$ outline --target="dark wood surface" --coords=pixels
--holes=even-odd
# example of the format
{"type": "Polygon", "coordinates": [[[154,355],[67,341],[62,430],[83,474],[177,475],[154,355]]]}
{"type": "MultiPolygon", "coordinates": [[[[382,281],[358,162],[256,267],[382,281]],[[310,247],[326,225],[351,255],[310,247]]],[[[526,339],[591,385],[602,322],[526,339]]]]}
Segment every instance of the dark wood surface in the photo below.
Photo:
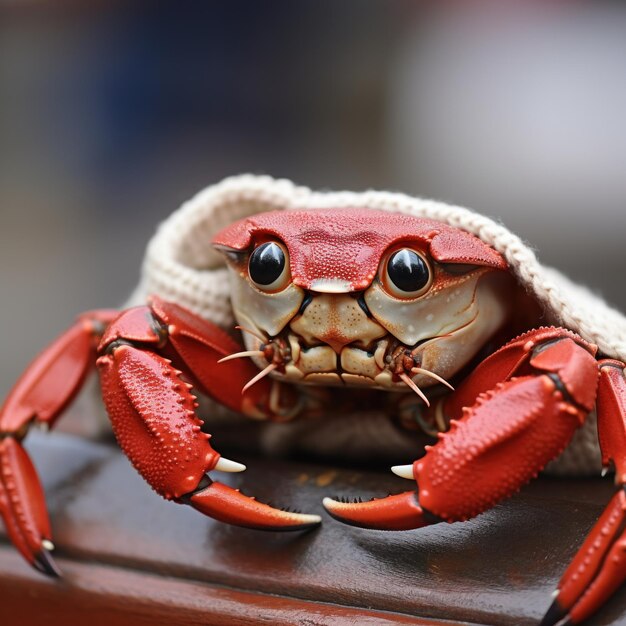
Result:
{"type": "MultiPolygon", "coordinates": [[[[89,624],[298,624],[309,626],[328,624],[459,624],[527,625],[536,623],[550,603],[550,594],[567,564],[612,493],[611,480],[538,479],[513,498],[470,522],[403,532],[368,531],[341,525],[322,512],[321,499],[326,495],[373,497],[404,490],[411,484],[387,472],[354,471],[324,466],[249,458],[247,472],[225,478],[263,501],[324,515],[322,528],[308,533],[268,533],[230,527],[208,519],[189,508],[164,501],[147,487],[117,448],[60,434],[47,435],[33,434],[28,446],[44,480],[57,546],[56,557],[66,576],[62,581],[49,580],[29,569],[0,536],[0,624],[89,624]]],[[[599,625],[626,624],[626,592],[619,593],[591,623],[599,625]]]]}

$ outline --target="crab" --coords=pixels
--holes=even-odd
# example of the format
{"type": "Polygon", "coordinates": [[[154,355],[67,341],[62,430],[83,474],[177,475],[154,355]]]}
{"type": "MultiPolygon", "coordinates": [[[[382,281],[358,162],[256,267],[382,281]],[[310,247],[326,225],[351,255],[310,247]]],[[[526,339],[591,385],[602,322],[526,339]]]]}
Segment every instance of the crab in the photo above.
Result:
{"type": "Polygon", "coordinates": [[[417,483],[409,491],[366,502],[323,499],[324,508],[335,519],[358,527],[396,531],[471,519],[517,491],[561,452],[595,406],[604,466],[616,468],[616,493],[557,586],[554,600],[541,624],[580,623],[596,611],[626,578],[626,383],[624,362],[598,358],[598,348],[566,328],[536,327],[538,308],[520,288],[501,255],[472,234],[437,221],[368,209],[353,208],[264,213],[238,221],[219,232],[212,243],[229,265],[232,305],[241,340],[176,304],[153,296],[146,305],[123,310],[88,311],[36,358],[15,385],[0,411],[0,511],[11,541],[29,563],[46,575],[61,575],[51,555],[54,546],[42,488],[33,465],[20,443],[34,424],[52,427],[82,386],[92,367],[98,367],[104,402],[118,442],[138,472],[159,495],[229,524],[275,531],[296,531],[318,526],[320,516],[273,508],[211,478],[208,472],[240,472],[246,467],[214,451],[197,411],[196,390],[251,418],[283,421],[325,410],[365,394],[410,428],[419,428],[432,437],[413,464],[393,466],[394,473],[417,483]]]}

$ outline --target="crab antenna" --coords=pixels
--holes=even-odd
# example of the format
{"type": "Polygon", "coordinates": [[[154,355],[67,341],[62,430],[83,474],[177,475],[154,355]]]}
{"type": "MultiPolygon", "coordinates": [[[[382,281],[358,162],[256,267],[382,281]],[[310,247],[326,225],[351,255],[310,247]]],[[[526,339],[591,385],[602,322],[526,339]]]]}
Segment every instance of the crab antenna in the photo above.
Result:
{"type": "Polygon", "coordinates": [[[267,338],[265,338],[259,333],[255,331],[240,325],[236,326],[234,328],[248,333],[252,335],[258,339],[263,343],[267,343],[267,338]]]}
{"type": "Polygon", "coordinates": [[[242,394],[253,385],[260,380],[266,376],[272,371],[278,367],[278,364],[271,363],[264,369],[256,375],[244,386],[242,390],[242,394]]]}
{"type": "Polygon", "coordinates": [[[260,350],[252,350],[248,351],[244,351],[232,354],[225,357],[217,361],[218,364],[234,359],[247,357],[258,356],[263,356],[264,352],[260,350]]]}
{"type": "Polygon", "coordinates": [[[454,391],[454,387],[451,384],[441,377],[433,372],[419,367],[415,367],[411,369],[411,373],[421,374],[429,377],[434,379],[443,384],[449,388],[454,391]]]}
{"type": "Polygon", "coordinates": [[[407,374],[401,373],[399,376],[403,382],[413,390],[424,402],[429,408],[430,402],[424,394],[411,378],[407,374]]]}

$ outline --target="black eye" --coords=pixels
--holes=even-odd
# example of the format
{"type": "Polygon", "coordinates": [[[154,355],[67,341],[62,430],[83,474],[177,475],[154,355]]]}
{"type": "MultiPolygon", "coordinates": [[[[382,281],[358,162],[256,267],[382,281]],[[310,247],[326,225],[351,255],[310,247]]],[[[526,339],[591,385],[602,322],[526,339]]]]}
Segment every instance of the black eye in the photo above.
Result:
{"type": "Polygon", "coordinates": [[[254,283],[264,288],[270,287],[275,288],[280,286],[274,284],[283,276],[286,264],[286,256],[281,246],[274,242],[268,242],[261,245],[254,250],[250,256],[249,263],[249,273],[250,277],[254,283]]]}
{"type": "Polygon", "coordinates": [[[394,295],[402,297],[419,295],[430,283],[431,273],[428,265],[424,258],[413,250],[405,248],[395,252],[389,257],[386,270],[387,278],[386,285],[394,295]]]}

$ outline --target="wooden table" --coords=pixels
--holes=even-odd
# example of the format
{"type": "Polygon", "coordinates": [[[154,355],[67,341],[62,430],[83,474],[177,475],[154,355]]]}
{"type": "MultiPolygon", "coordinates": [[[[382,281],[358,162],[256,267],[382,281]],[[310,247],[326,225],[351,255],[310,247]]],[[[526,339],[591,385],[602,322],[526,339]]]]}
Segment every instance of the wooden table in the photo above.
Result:
{"type": "MultiPolygon", "coordinates": [[[[550,602],[550,594],[561,574],[612,493],[611,481],[540,479],[507,502],[469,522],[394,533],[364,530],[342,525],[322,513],[321,500],[325,495],[381,496],[407,489],[408,482],[388,473],[244,457],[249,470],[225,479],[262,500],[324,515],[322,528],[306,533],[268,533],[225,526],[186,507],[166,502],[149,489],[116,447],[57,433],[46,436],[34,433],[28,444],[45,484],[54,531],[57,561],[66,575],[62,581],[48,579],[28,568],[0,535],[0,625],[101,626],[160,624],[237,624],[299,625],[476,624],[523,625],[537,623],[550,602]]],[[[623,589],[591,622],[598,625],[626,624],[626,594],[623,589]]]]}

